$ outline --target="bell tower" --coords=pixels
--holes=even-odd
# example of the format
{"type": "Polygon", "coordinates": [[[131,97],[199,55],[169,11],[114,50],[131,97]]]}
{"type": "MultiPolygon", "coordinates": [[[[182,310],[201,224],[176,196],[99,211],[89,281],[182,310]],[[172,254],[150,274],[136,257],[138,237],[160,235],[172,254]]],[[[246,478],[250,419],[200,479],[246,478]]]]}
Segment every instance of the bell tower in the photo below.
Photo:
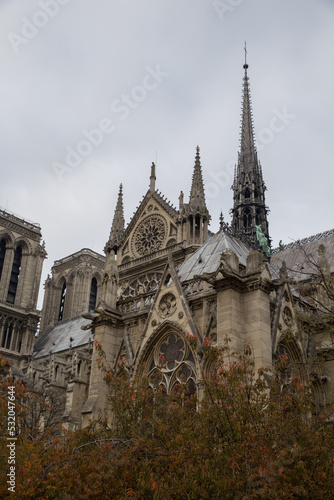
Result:
{"type": "Polygon", "coordinates": [[[263,235],[270,243],[268,222],[267,220],[268,208],[265,204],[265,195],[266,187],[263,179],[261,166],[259,162],[255,145],[251,102],[250,93],[249,80],[247,72],[248,68],[246,57],[247,52],[245,44],[245,56],[243,85],[242,114],[240,147],[240,151],[238,155],[238,164],[235,171],[234,180],[232,187],[233,191],[232,228],[235,233],[242,232],[247,236],[252,246],[258,247],[258,239],[256,235],[261,231],[263,235]]]}

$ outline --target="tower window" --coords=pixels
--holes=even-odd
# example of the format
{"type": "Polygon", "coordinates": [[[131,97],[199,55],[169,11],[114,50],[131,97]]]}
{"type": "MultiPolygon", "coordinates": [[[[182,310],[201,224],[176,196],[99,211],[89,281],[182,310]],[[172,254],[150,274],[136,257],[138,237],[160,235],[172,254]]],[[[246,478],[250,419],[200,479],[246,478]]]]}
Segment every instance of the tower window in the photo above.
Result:
{"type": "Polygon", "coordinates": [[[260,209],[259,211],[258,209],[256,212],[256,225],[260,225],[262,220],[261,213],[260,209]]]}
{"type": "Polygon", "coordinates": [[[4,263],[6,251],[6,243],[5,239],[2,239],[0,242],[0,281],[1,279],[4,263]]]}
{"type": "Polygon", "coordinates": [[[61,298],[59,312],[58,321],[61,321],[63,318],[64,307],[65,303],[66,289],[66,280],[63,285],[62,290],[61,298]]]}
{"type": "Polygon", "coordinates": [[[245,228],[248,228],[252,226],[252,222],[251,211],[250,209],[245,209],[243,213],[243,224],[245,228]]]}
{"type": "Polygon", "coordinates": [[[11,345],[11,343],[13,328],[12,324],[10,324],[6,323],[3,330],[3,336],[2,338],[1,347],[6,349],[10,349],[11,345]]]}
{"type": "Polygon", "coordinates": [[[245,199],[250,199],[250,191],[247,187],[244,193],[245,199]]]}
{"type": "Polygon", "coordinates": [[[17,351],[20,352],[21,352],[22,343],[23,335],[22,331],[19,332],[19,333],[17,345],[17,351]]]}
{"type": "Polygon", "coordinates": [[[15,251],[12,269],[9,286],[7,298],[7,302],[14,304],[16,295],[19,278],[21,268],[22,250],[21,246],[18,246],[16,250],[15,251]]]}
{"type": "Polygon", "coordinates": [[[95,277],[93,277],[91,281],[90,295],[89,302],[89,311],[94,310],[96,305],[97,293],[97,281],[95,277]]]}
{"type": "Polygon", "coordinates": [[[195,218],[195,233],[194,238],[195,236],[195,242],[198,242],[200,237],[201,225],[201,219],[199,215],[196,215],[195,218]]]}

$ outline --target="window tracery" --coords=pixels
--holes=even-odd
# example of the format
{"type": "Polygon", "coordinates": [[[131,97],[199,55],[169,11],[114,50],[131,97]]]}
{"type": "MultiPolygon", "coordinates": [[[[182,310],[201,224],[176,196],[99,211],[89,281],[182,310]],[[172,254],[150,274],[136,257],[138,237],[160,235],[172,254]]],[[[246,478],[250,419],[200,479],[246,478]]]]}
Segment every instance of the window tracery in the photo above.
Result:
{"type": "Polygon", "coordinates": [[[161,299],[159,303],[158,310],[160,316],[164,318],[168,317],[172,315],[173,315],[176,310],[177,307],[176,298],[173,293],[166,293],[161,299]]]}
{"type": "Polygon", "coordinates": [[[119,300],[123,300],[127,299],[131,297],[136,297],[139,295],[150,293],[153,291],[157,290],[160,281],[162,277],[162,273],[158,273],[149,273],[141,276],[124,287],[124,284],[120,286],[119,293],[119,300]]]}
{"type": "Polygon", "coordinates": [[[139,225],[135,233],[132,241],[133,241],[134,250],[138,255],[143,256],[158,250],[162,247],[164,242],[166,238],[166,225],[164,219],[160,216],[152,216],[143,220],[139,225]]]}
{"type": "Polygon", "coordinates": [[[196,393],[196,373],[194,356],[189,346],[181,335],[174,333],[170,333],[161,340],[154,348],[151,360],[149,363],[148,376],[149,385],[153,390],[161,387],[163,392],[168,393],[178,392],[182,384],[186,389],[186,394],[190,395],[196,393]]]}

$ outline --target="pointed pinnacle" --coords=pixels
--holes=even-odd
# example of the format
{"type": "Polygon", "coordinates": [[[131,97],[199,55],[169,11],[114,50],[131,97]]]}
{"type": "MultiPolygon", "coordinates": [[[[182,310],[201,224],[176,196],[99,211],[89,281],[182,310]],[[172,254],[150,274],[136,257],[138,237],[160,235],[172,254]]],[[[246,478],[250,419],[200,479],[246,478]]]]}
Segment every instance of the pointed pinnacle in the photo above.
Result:
{"type": "Polygon", "coordinates": [[[200,159],[200,149],[198,145],[196,148],[196,153],[194,169],[193,173],[189,204],[194,207],[198,207],[206,210],[203,179],[202,175],[202,171],[200,159]]]}
{"type": "Polygon", "coordinates": [[[221,209],[220,218],[219,216],[220,227],[220,231],[223,227],[224,223],[224,219],[223,214],[221,209]]]}
{"type": "Polygon", "coordinates": [[[109,240],[106,246],[112,248],[119,245],[121,241],[124,232],[125,222],[124,218],[123,197],[123,187],[121,183],[118,194],[118,198],[115,210],[111,230],[109,240]]]}

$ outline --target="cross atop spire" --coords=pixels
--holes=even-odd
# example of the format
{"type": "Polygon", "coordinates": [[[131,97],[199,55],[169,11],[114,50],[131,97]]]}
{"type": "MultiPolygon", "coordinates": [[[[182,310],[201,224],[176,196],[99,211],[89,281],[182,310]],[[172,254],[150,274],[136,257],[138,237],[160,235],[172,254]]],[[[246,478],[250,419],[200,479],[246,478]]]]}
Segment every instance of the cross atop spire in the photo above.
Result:
{"type": "Polygon", "coordinates": [[[123,187],[121,183],[120,185],[117,202],[116,206],[113,219],[111,230],[108,242],[106,244],[105,248],[105,252],[108,253],[113,249],[116,253],[119,246],[121,242],[124,232],[125,222],[124,218],[123,195],[123,187]]]}
{"type": "Polygon", "coordinates": [[[197,208],[206,209],[202,172],[200,157],[200,149],[198,145],[196,148],[196,153],[194,169],[193,173],[189,204],[193,208],[197,208]]]}
{"type": "Polygon", "coordinates": [[[248,68],[247,61],[247,51],[246,40],[245,42],[244,48],[245,54],[245,63],[243,67],[245,68],[243,69],[247,69],[248,68]]]}

